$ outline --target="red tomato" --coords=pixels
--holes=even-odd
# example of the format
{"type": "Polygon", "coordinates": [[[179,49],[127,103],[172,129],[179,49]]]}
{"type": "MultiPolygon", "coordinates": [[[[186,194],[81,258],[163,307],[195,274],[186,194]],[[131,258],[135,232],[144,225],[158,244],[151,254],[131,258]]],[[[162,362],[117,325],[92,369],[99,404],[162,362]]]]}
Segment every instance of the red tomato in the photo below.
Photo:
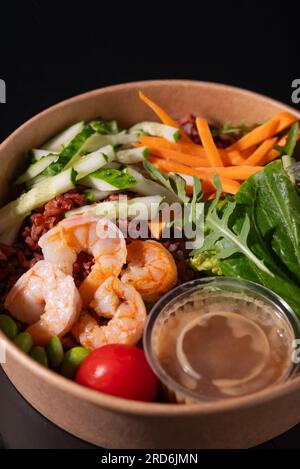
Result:
{"type": "Polygon", "coordinates": [[[111,344],[99,348],[90,353],[78,370],[76,377],[76,382],[82,385],[108,394],[134,400],[146,401],[150,402],[154,400],[157,392],[157,379],[146,360],[144,352],[136,346],[121,344],[111,344]]]}

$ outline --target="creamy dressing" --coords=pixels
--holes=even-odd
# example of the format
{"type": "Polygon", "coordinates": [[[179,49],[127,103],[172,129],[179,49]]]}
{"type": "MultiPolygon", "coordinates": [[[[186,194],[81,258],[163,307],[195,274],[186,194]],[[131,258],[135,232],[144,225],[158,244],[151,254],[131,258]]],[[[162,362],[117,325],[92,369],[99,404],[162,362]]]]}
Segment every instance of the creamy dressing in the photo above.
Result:
{"type": "Polygon", "coordinates": [[[168,375],[185,388],[205,399],[218,399],[249,394],[283,380],[289,375],[293,364],[291,360],[292,352],[293,331],[288,321],[281,316],[268,304],[243,294],[220,292],[203,292],[192,295],[187,301],[175,304],[172,308],[162,312],[153,330],[153,349],[161,365],[168,375]]]}

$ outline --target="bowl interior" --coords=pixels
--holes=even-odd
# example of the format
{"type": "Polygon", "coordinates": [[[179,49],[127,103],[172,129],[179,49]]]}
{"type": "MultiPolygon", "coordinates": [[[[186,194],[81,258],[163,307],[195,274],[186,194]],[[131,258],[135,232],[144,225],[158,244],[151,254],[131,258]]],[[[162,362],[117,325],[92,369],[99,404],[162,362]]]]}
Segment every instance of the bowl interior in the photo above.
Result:
{"type": "MultiPolygon", "coordinates": [[[[213,123],[223,123],[229,120],[236,124],[243,118],[249,124],[262,121],[269,118],[278,112],[286,110],[300,116],[295,110],[271,99],[240,89],[214,83],[197,82],[182,80],[164,80],[132,83],[124,85],[118,85],[89,92],[58,104],[46,110],[34,117],[19,128],[0,145],[0,161],[1,165],[0,182],[0,203],[7,201],[11,196],[11,181],[24,162],[24,155],[30,148],[37,148],[52,136],[73,123],[80,120],[89,120],[98,116],[108,119],[117,119],[123,127],[127,127],[139,121],[150,119],[156,120],[154,115],[138,98],[138,91],[142,90],[161,105],[174,117],[182,117],[190,113],[204,117],[213,123]]],[[[65,387],[67,392],[81,393],[82,398],[91,399],[103,405],[123,406],[122,400],[102,395],[67,382],[64,378],[58,377],[50,371],[45,370],[19,352],[13,344],[4,339],[7,345],[7,349],[31,371],[52,382],[57,379],[60,386],[65,387]]],[[[132,411],[145,408],[150,412],[152,408],[159,412],[166,410],[171,413],[189,410],[184,406],[149,404],[145,405],[140,403],[126,402],[126,409],[132,411]]],[[[233,400],[232,405],[237,406],[247,401],[253,401],[253,396],[233,400]]],[[[274,389],[259,392],[264,399],[270,397],[275,393],[274,389]]],[[[281,392],[288,393],[289,387],[296,384],[284,383],[281,387],[281,392]]],[[[216,409],[223,407],[219,404],[214,404],[216,409]]],[[[230,401],[223,405],[230,406],[230,401]]],[[[300,382],[300,378],[295,379],[300,382]]]]}

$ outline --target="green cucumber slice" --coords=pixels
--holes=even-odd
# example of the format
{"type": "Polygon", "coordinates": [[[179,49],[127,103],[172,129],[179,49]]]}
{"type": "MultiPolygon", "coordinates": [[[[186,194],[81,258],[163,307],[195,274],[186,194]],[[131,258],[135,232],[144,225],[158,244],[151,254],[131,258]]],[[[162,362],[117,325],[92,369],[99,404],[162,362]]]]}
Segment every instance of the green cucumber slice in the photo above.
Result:
{"type": "Polygon", "coordinates": [[[47,150],[49,152],[61,152],[64,148],[66,146],[73,140],[75,136],[81,132],[85,126],[85,123],[82,121],[75,124],[64,130],[45,143],[42,147],[43,150],[47,150]]]}
{"type": "Polygon", "coordinates": [[[135,133],[149,134],[147,135],[162,137],[172,142],[176,142],[182,137],[178,128],[159,123],[155,122],[150,122],[146,121],[137,124],[130,128],[130,133],[135,133]]]}

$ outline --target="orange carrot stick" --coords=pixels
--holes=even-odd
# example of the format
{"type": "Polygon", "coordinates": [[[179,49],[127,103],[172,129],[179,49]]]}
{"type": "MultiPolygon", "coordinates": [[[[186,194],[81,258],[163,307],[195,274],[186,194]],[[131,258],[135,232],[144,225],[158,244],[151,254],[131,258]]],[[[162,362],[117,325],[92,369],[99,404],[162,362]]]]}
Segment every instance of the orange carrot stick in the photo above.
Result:
{"type": "Polygon", "coordinates": [[[234,165],[241,165],[245,164],[245,158],[242,156],[241,156],[240,152],[236,150],[226,151],[225,152],[226,156],[225,157],[223,153],[221,153],[219,149],[219,153],[221,157],[224,164],[225,164],[225,162],[229,160],[229,164],[234,165]]]}
{"type": "MultiPolygon", "coordinates": [[[[202,197],[201,200],[203,201],[210,200],[215,198],[215,192],[204,192],[202,197]]],[[[194,189],[193,186],[189,185],[187,185],[186,188],[186,194],[190,196],[193,196],[194,189]]]]}
{"type": "Polygon", "coordinates": [[[183,130],[174,119],[173,119],[158,105],[149,98],[141,91],[139,91],[139,96],[142,101],[151,108],[164,124],[179,128],[181,135],[182,139],[189,142],[191,141],[190,139],[183,130]]]}
{"type": "Polygon", "coordinates": [[[287,112],[283,112],[278,114],[274,117],[258,127],[251,131],[229,147],[229,150],[237,150],[242,151],[252,146],[257,145],[261,143],[265,140],[270,138],[288,127],[299,119],[287,112]]]}
{"type": "Polygon", "coordinates": [[[245,165],[255,166],[257,165],[261,165],[265,164],[266,158],[271,149],[273,148],[277,140],[276,136],[275,138],[271,138],[266,140],[260,144],[256,150],[245,160],[245,165]]]}
{"type": "MultiPolygon", "coordinates": [[[[214,192],[216,189],[213,182],[213,176],[208,174],[201,169],[197,168],[192,168],[188,166],[171,161],[163,159],[150,155],[148,158],[151,163],[164,172],[172,172],[184,174],[193,176],[194,175],[198,177],[202,180],[203,188],[204,192],[214,192]]],[[[234,181],[226,177],[221,176],[220,178],[224,192],[235,194],[241,185],[236,181],[234,181]]]]}
{"type": "Polygon", "coordinates": [[[206,154],[211,166],[219,166],[217,167],[223,166],[223,162],[221,158],[210,131],[208,124],[206,120],[198,117],[196,120],[196,124],[201,141],[206,152],[206,154]]]}
{"type": "Polygon", "coordinates": [[[205,173],[209,175],[214,176],[215,174],[219,174],[219,176],[223,176],[230,179],[239,181],[248,179],[251,175],[263,169],[263,166],[249,166],[235,166],[227,167],[203,168],[199,168],[205,173]]]}
{"type": "Polygon", "coordinates": [[[147,146],[150,153],[161,158],[162,158],[183,164],[193,167],[209,167],[210,165],[207,159],[176,151],[163,148],[156,148],[153,146],[147,146]]]}
{"type": "MultiPolygon", "coordinates": [[[[266,163],[270,162],[277,158],[279,155],[280,154],[278,150],[274,149],[272,149],[268,154],[266,157],[266,163]]],[[[287,138],[288,137],[287,134],[280,139],[279,140],[277,143],[278,146],[283,146],[286,144],[287,138]]],[[[300,138],[300,131],[298,134],[298,141],[300,138]]]]}
{"type": "MultiPolygon", "coordinates": [[[[266,156],[266,163],[270,162],[277,158],[279,155],[280,154],[279,151],[273,148],[274,149],[271,149],[266,156]]],[[[278,140],[277,145],[282,146],[286,145],[287,135],[285,135],[280,139],[278,140]]]]}
{"type": "MultiPolygon", "coordinates": [[[[159,137],[155,137],[142,135],[139,139],[141,146],[146,146],[152,150],[159,149],[168,149],[186,154],[188,154],[202,158],[207,160],[207,164],[202,164],[198,161],[198,166],[208,166],[209,163],[206,157],[206,153],[204,147],[198,144],[180,141],[176,142],[171,142],[163,138],[159,137]]],[[[235,150],[229,152],[225,149],[218,149],[219,153],[224,165],[239,165],[244,164],[245,158],[241,156],[241,153],[235,150]]],[[[248,155],[246,150],[246,157],[253,152],[250,151],[248,155]]]]}
{"type": "Polygon", "coordinates": [[[176,142],[171,142],[161,137],[156,137],[144,135],[139,136],[139,140],[143,145],[150,146],[154,146],[157,148],[167,148],[171,150],[179,151],[201,157],[206,158],[205,150],[202,145],[199,145],[193,142],[187,142],[180,140],[176,142]]]}

